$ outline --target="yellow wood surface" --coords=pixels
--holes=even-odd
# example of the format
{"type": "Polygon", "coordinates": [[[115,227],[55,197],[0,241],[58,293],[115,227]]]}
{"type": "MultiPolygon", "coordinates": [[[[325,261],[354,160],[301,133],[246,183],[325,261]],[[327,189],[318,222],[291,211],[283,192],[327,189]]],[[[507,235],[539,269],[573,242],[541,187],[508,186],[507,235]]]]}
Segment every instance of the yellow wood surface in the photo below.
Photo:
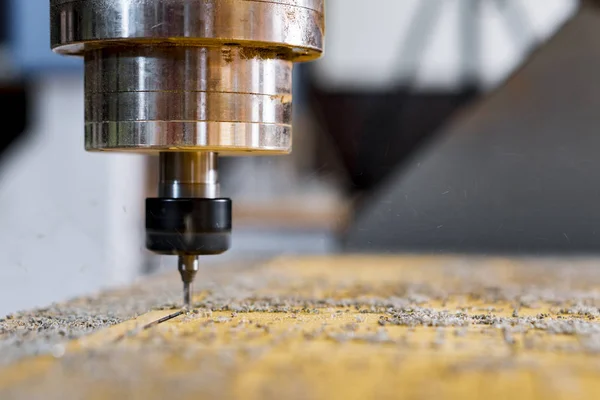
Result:
{"type": "Polygon", "coordinates": [[[281,258],[257,267],[203,272],[199,279],[215,284],[197,295],[199,309],[144,331],[135,328],[173,312],[169,310],[155,311],[67,344],[51,354],[26,358],[0,369],[0,398],[111,398],[156,399],[162,398],[335,399],[397,398],[410,399],[553,399],[600,398],[600,324],[597,317],[600,300],[600,271],[595,260],[520,259],[445,257],[386,257],[348,256],[342,257],[281,258]],[[424,310],[447,317],[459,314],[465,326],[431,326],[427,318],[410,326],[396,325],[393,318],[410,318],[424,310]],[[241,307],[246,311],[224,310],[223,303],[234,309],[241,307]],[[217,304],[221,311],[208,310],[217,304]]]}

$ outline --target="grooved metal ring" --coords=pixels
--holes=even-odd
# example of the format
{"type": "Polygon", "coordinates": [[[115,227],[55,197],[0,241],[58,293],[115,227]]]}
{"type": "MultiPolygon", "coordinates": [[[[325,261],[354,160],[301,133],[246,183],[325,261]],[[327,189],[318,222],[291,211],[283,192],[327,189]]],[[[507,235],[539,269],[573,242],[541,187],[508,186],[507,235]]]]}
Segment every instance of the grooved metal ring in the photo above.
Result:
{"type": "Polygon", "coordinates": [[[278,96],[291,95],[292,85],[292,62],[273,58],[264,58],[252,53],[253,49],[245,49],[240,47],[222,48],[179,47],[138,47],[99,50],[87,52],[85,58],[85,94],[148,91],[202,91],[257,94],[278,96]]]}
{"type": "Polygon", "coordinates": [[[258,123],[220,122],[142,121],[119,121],[117,122],[86,122],[85,146],[87,150],[146,151],[198,151],[201,147],[202,151],[214,151],[223,154],[233,153],[238,154],[245,151],[254,154],[284,154],[290,152],[292,143],[290,126],[258,123]]]}
{"type": "Polygon", "coordinates": [[[163,47],[148,48],[140,46],[114,49],[102,49],[85,52],[85,98],[86,146],[88,150],[140,151],[148,150],[161,151],[193,150],[198,151],[280,153],[289,152],[291,144],[292,93],[292,61],[270,58],[262,58],[248,49],[239,48],[163,47]]]}
{"type": "Polygon", "coordinates": [[[216,121],[239,122],[266,123],[291,125],[291,115],[292,105],[290,96],[287,102],[282,101],[282,97],[251,94],[199,92],[130,92],[122,93],[93,94],[86,96],[86,121],[145,121],[149,120],[194,121],[216,121]]]}
{"type": "Polygon", "coordinates": [[[323,0],[209,0],[80,0],[76,1],[52,0],[51,5],[51,41],[53,49],[59,53],[80,55],[86,50],[114,44],[148,44],[202,46],[233,44],[248,47],[277,48],[287,52],[289,58],[297,61],[317,58],[323,50],[324,22],[323,0]]]}

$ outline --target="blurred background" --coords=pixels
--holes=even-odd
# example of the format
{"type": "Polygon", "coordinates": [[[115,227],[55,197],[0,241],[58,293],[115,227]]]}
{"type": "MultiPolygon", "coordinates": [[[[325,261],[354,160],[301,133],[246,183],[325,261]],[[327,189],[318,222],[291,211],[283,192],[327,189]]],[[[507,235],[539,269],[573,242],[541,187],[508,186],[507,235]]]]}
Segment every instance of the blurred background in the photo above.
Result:
{"type": "MultiPolygon", "coordinates": [[[[221,192],[234,200],[234,248],[224,256],[205,259],[217,265],[235,258],[266,258],[278,255],[347,252],[395,253],[400,252],[554,255],[600,253],[600,111],[600,87],[593,76],[600,68],[600,14],[593,1],[558,0],[369,0],[327,0],[326,56],[318,62],[295,68],[294,152],[292,156],[233,158],[222,161],[221,192]]],[[[49,49],[48,0],[0,0],[0,111],[3,124],[0,139],[0,315],[128,283],[152,272],[175,269],[175,258],[158,258],[145,251],[143,239],[143,200],[156,192],[155,160],[140,155],[89,154],[83,151],[83,61],[54,55],[49,49]]]]}

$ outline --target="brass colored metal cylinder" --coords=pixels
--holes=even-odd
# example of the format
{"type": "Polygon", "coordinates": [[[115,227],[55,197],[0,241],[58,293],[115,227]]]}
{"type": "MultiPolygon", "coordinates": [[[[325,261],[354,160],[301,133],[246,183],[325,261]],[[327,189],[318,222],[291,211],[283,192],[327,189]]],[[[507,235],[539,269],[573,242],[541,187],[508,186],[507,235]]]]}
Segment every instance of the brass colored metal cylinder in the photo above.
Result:
{"type": "Polygon", "coordinates": [[[291,151],[292,62],[312,60],[319,57],[323,49],[324,21],[324,0],[51,0],[51,38],[53,50],[62,54],[83,56],[85,61],[85,146],[90,151],[146,151],[163,152],[198,151],[241,154],[254,153],[270,154],[285,153],[291,151]]]}
{"type": "Polygon", "coordinates": [[[188,151],[192,150],[214,151],[222,153],[247,152],[287,153],[291,150],[292,84],[292,62],[275,56],[269,58],[249,53],[248,49],[237,47],[125,47],[127,48],[93,50],[85,54],[85,141],[87,150],[154,151],[188,151]]]}

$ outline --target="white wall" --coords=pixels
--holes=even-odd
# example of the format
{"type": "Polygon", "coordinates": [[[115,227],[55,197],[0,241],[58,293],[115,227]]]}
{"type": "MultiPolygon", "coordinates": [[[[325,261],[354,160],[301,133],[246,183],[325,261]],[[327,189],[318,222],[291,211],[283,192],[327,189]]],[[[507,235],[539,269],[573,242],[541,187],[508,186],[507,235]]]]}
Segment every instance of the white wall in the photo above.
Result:
{"type": "Polygon", "coordinates": [[[135,277],[143,259],[142,226],[142,201],[143,157],[135,156],[85,153],[83,146],[83,83],[80,75],[46,76],[38,80],[32,88],[32,120],[27,140],[19,144],[0,167],[0,316],[16,310],[40,306],[79,295],[88,294],[102,287],[126,283],[135,277]]]}
{"type": "MultiPolygon", "coordinates": [[[[400,53],[400,44],[407,34],[410,22],[417,10],[417,6],[424,1],[437,2],[441,8],[441,17],[435,26],[431,43],[426,49],[418,75],[418,85],[424,87],[454,87],[459,79],[462,62],[459,51],[459,13],[462,0],[327,0],[327,34],[325,58],[317,63],[321,84],[330,87],[383,88],[401,80],[401,65],[407,56],[400,53]]],[[[483,10],[479,22],[483,28],[483,42],[480,61],[482,81],[489,86],[493,86],[504,79],[522,59],[532,39],[505,23],[495,3],[489,0],[482,0],[483,10]]],[[[547,38],[576,10],[578,0],[507,0],[507,13],[520,9],[524,10],[531,25],[533,35],[540,40],[547,38]]]]}

